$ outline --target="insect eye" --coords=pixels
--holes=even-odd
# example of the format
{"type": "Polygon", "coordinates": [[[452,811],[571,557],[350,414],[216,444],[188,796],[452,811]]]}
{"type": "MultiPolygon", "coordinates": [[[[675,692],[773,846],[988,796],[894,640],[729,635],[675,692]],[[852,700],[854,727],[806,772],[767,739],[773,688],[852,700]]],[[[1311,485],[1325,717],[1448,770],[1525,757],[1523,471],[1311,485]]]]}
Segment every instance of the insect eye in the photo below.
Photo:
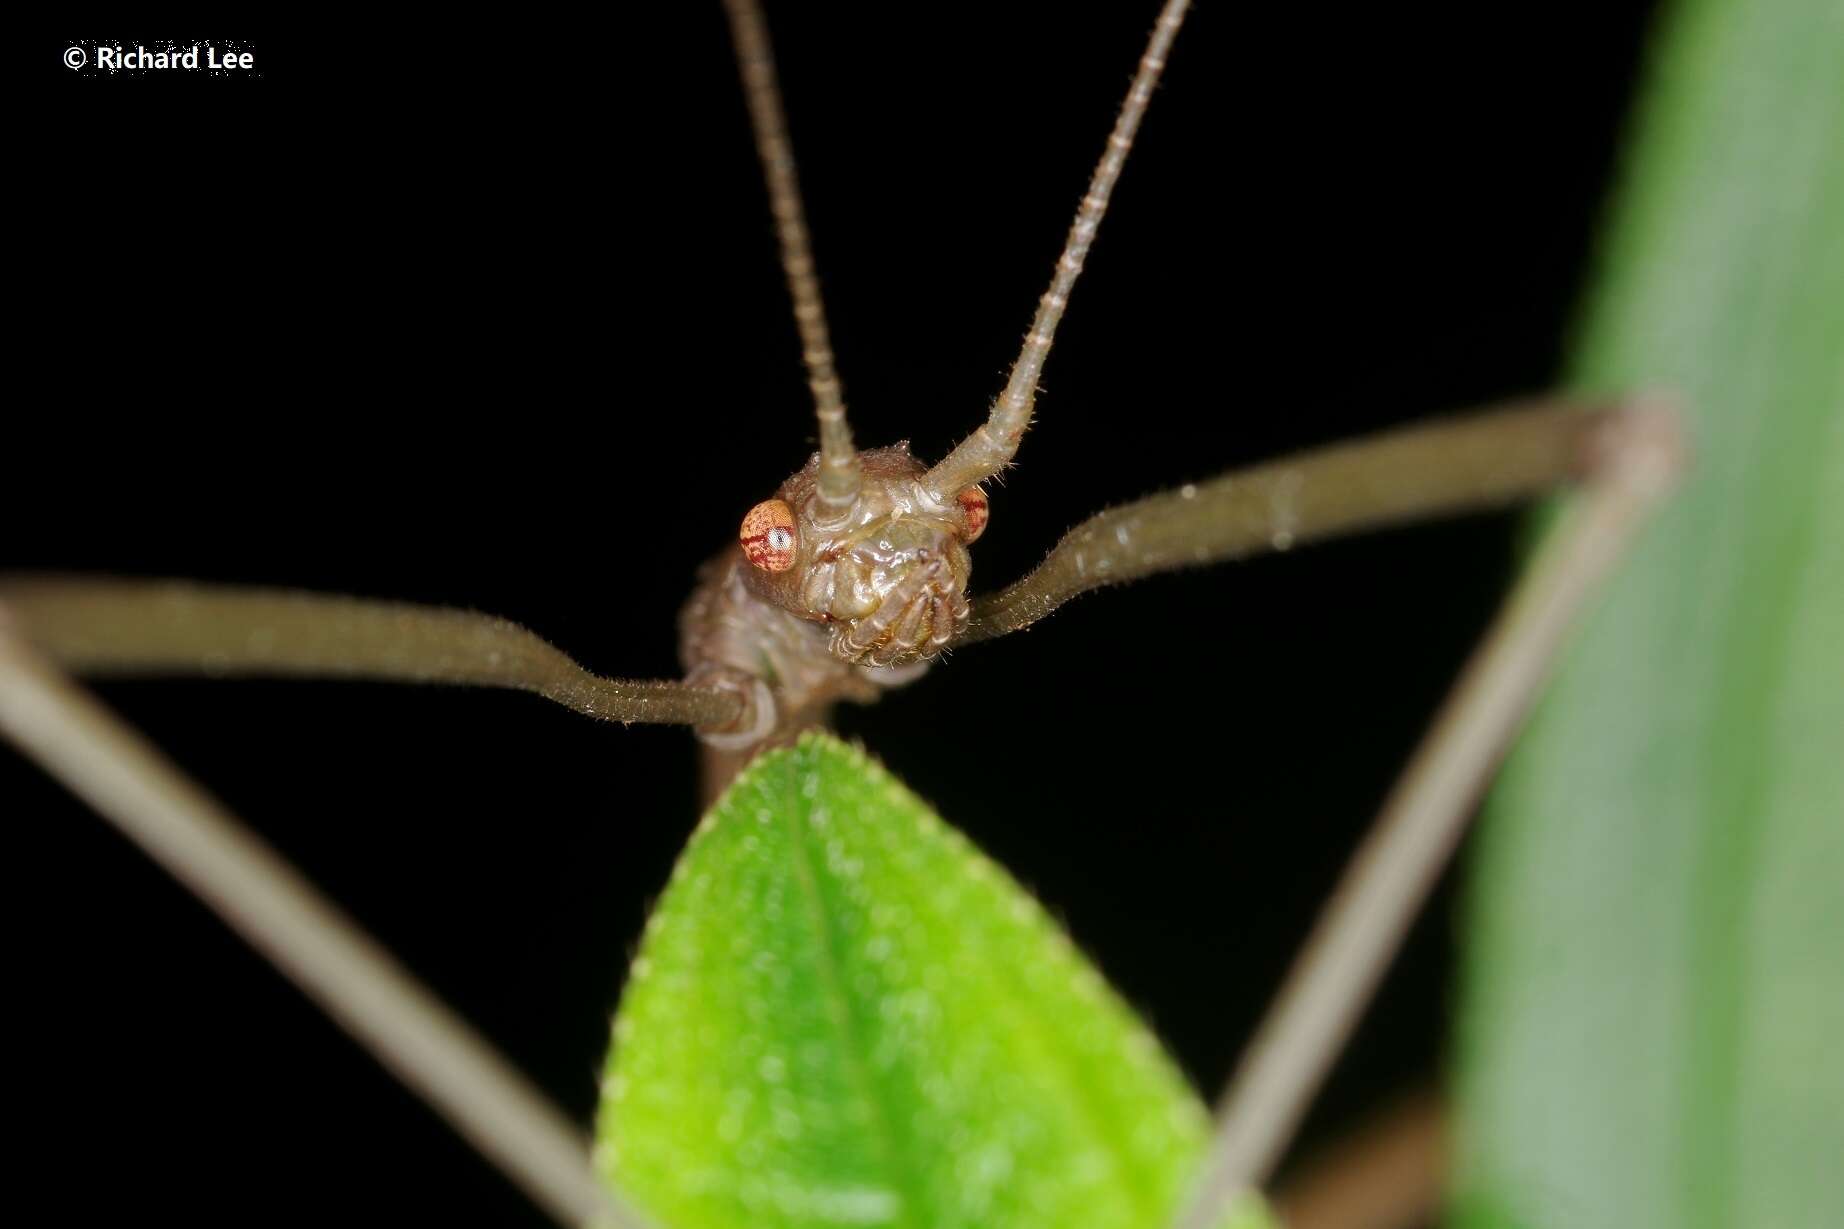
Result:
{"type": "Polygon", "coordinates": [[[754,567],[773,573],[783,572],[794,564],[797,542],[796,521],[792,510],[786,502],[776,499],[757,504],[745,515],[739,535],[746,558],[754,567]]]}
{"type": "Polygon", "coordinates": [[[989,520],[989,510],[988,501],[982,490],[978,486],[968,488],[959,493],[957,500],[963,511],[965,522],[964,541],[970,544],[981,536],[989,520]]]}

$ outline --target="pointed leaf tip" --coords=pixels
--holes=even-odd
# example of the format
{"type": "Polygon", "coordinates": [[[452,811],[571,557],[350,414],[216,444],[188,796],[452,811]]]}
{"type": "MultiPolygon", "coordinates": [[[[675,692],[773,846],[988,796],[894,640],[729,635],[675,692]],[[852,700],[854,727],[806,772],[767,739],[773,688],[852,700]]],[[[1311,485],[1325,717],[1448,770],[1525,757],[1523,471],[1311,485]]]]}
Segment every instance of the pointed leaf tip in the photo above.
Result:
{"type": "MultiPolygon", "coordinates": [[[[619,1010],[597,1126],[601,1171],[670,1229],[806,1229],[826,1225],[890,1226],[894,1229],[1159,1229],[1171,1215],[1206,1141],[1205,1110],[1152,1037],[1032,898],[860,750],[818,733],[760,757],[716,804],[687,848],[650,922],[619,1010]]],[[[1253,1201],[1225,1223],[1253,1229],[1267,1223],[1253,1201]]]]}

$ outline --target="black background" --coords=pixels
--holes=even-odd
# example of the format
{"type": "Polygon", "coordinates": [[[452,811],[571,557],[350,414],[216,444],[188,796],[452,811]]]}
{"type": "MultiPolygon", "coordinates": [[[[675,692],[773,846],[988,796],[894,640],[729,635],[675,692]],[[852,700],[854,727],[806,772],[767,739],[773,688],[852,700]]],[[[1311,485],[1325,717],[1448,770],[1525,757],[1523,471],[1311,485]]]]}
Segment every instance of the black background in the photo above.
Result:
{"type": "MultiPolygon", "coordinates": [[[[46,262],[33,278],[21,367],[40,376],[8,400],[0,565],[260,582],[475,607],[518,619],[604,673],[673,676],[675,615],[696,567],[811,448],[811,416],[721,15],[715,2],[623,8],[603,25],[534,16],[461,31],[374,28],[245,30],[269,68],[261,82],[49,79],[30,130],[44,138],[24,245],[46,262]]],[[[1184,31],[1048,368],[1036,426],[975,554],[977,588],[1020,576],[1071,524],[1105,504],[1363,430],[1544,388],[1555,379],[1637,66],[1646,5],[1241,8],[1204,2],[1184,31]]],[[[1041,896],[1206,1089],[1218,1088],[1325,892],[1510,575],[1515,520],[1497,517],[1373,536],[1086,598],[1026,635],[962,651],[920,683],[841,724],[1041,896]]],[[[695,816],[694,745],[682,730],[603,727],[523,696],[336,683],[113,683],[102,693],[313,877],[585,1122],[627,956],[695,816]]],[[[0,753],[0,805],[12,846],[14,1116],[33,1132],[24,1183],[96,1220],[167,1209],[203,1226],[297,1214],[330,1223],[543,1223],[521,1198],[160,872],[34,770],[0,753]]],[[[978,421],[1014,353],[1157,6],[773,4],[769,9],[856,435],[935,457],[978,421]]],[[[1395,1091],[1436,1077],[1451,1000],[1454,890],[1445,885],[1308,1126],[1310,1144],[1395,1091]]]]}

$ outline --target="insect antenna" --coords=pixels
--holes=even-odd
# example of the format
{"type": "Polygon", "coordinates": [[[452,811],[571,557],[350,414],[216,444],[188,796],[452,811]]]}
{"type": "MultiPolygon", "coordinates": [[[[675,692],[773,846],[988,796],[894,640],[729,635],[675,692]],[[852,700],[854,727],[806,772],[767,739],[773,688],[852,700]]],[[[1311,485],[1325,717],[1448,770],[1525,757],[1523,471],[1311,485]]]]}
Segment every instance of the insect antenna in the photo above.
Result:
{"type": "Polygon", "coordinates": [[[772,46],[760,5],[754,0],[724,0],[781,254],[781,261],[793,307],[818,420],[821,462],[818,478],[818,494],[828,507],[844,512],[856,499],[860,484],[860,472],[835,363],[801,200],[795,162],[774,66],[772,46]]]}
{"type": "Polygon", "coordinates": [[[1067,237],[1048,291],[1042,296],[1025,342],[987,421],[966,438],[924,476],[924,485],[939,498],[951,499],[960,491],[1002,471],[1013,456],[1030,422],[1038,380],[1073,287],[1089,251],[1170,49],[1189,6],[1189,0],[1166,0],[1100,160],[1095,169],[1067,237]]]}

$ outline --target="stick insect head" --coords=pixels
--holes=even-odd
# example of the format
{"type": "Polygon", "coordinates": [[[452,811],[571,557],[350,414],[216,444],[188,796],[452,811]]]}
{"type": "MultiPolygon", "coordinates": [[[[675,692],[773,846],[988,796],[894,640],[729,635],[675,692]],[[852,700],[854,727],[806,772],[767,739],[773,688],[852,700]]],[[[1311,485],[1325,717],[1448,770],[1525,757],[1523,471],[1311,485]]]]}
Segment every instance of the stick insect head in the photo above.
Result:
{"type": "Polygon", "coordinates": [[[983,532],[988,512],[985,494],[975,485],[944,499],[923,485],[925,469],[902,444],[858,453],[860,489],[842,516],[820,487],[824,470],[820,453],[783,484],[774,497],[749,510],[740,531],[746,585],[758,596],[805,619],[830,626],[830,652],[844,660],[868,666],[900,666],[933,658],[959,634],[970,616],[966,593],[972,567],[967,546],[983,532]]]}

